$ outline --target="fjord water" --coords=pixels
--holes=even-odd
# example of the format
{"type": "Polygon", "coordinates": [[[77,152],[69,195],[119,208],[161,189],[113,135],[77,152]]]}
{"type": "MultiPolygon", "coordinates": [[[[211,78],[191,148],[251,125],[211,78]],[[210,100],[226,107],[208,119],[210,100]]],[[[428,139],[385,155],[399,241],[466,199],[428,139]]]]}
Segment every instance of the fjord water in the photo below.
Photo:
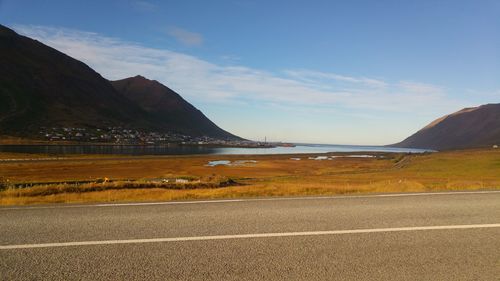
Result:
{"type": "Polygon", "coordinates": [[[382,152],[423,153],[431,150],[407,148],[400,148],[381,146],[363,146],[341,145],[307,144],[299,144],[294,147],[253,148],[229,147],[195,146],[166,145],[158,146],[122,145],[0,145],[0,152],[28,153],[35,154],[108,154],[135,155],[192,155],[201,154],[224,155],[255,155],[278,154],[306,154],[336,152],[382,152]]]}

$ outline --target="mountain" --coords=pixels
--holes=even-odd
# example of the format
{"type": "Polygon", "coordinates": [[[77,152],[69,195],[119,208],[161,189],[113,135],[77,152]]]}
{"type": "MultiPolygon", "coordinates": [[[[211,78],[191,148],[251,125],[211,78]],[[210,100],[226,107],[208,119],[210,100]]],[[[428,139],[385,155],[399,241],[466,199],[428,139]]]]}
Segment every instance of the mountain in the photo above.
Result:
{"type": "Polygon", "coordinates": [[[446,116],[439,118],[411,136],[401,142],[391,146],[401,147],[422,148],[441,150],[460,149],[464,148],[487,147],[494,145],[500,145],[500,104],[488,104],[477,107],[466,108],[446,116]]]}
{"type": "MultiPolygon", "coordinates": [[[[85,64],[37,41],[21,35],[0,24],[0,135],[31,137],[37,134],[40,127],[70,127],[99,128],[112,126],[149,131],[189,133],[193,136],[208,136],[220,138],[237,139],[237,137],[220,129],[197,110],[172,91],[157,82],[143,83],[110,82],[85,64]],[[157,107],[153,107],[146,100],[155,101],[155,96],[160,102],[157,107]],[[137,96],[142,93],[144,97],[137,96]]],[[[134,77],[131,81],[138,80],[134,77]]]]}
{"type": "Polygon", "coordinates": [[[202,112],[186,101],[178,94],[169,88],[155,80],[150,80],[138,75],[137,76],[111,82],[115,89],[124,96],[138,105],[152,116],[156,120],[157,120],[166,128],[172,131],[180,132],[189,135],[208,135],[218,138],[228,138],[237,139],[239,138],[228,133],[220,128],[206,117],[202,112]]]}
{"type": "Polygon", "coordinates": [[[89,127],[107,125],[121,125],[130,124],[134,126],[149,126],[146,112],[117,92],[109,82],[85,64],[39,42],[17,34],[4,26],[0,26],[0,129],[2,133],[29,134],[38,130],[39,126],[74,126],[89,127]]]}

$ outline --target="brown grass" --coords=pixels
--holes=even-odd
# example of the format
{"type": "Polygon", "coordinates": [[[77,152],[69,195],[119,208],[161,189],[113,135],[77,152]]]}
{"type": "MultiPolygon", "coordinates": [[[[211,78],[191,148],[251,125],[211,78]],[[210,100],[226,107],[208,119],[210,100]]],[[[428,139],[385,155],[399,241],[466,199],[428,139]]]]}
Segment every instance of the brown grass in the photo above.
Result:
{"type": "Polygon", "coordinates": [[[11,183],[97,179],[107,177],[113,179],[124,179],[138,181],[141,185],[130,185],[125,188],[119,188],[120,184],[65,186],[52,185],[22,189],[10,189],[0,192],[0,205],[44,203],[169,200],[271,196],[327,195],[374,192],[410,192],[451,190],[500,189],[500,150],[468,150],[409,156],[388,154],[382,159],[360,158],[337,158],[331,161],[322,161],[308,160],[307,156],[301,155],[302,161],[290,160],[291,155],[243,156],[201,156],[179,157],[117,157],[111,156],[96,158],[74,157],[68,160],[36,162],[0,163],[0,177],[11,183]],[[216,178],[234,179],[240,186],[223,187],[210,185],[186,189],[148,184],[148,178],[171,177],[178,177],[183,175],[201,179],[216,178]],[[204,166],[209,161],[218,159],[237,160],[258,160],[256,164],[247,166],[213,167],[204,166]]]}

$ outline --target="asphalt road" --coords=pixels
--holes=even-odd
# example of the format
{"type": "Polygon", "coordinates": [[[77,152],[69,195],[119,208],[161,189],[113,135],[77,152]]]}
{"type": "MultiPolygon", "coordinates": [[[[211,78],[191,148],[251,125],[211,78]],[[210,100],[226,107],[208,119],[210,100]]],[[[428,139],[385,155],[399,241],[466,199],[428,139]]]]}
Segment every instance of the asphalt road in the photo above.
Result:
{"type": "Polygon", "coordinates": [[[500,280],[500,191],[482,193],[466,193],[416,194],[381,196],[347,196],[343,197],[202,201],[175,203],[107,205],[63,205],[8,208],[0,208],[0,280],[500,280]]]}

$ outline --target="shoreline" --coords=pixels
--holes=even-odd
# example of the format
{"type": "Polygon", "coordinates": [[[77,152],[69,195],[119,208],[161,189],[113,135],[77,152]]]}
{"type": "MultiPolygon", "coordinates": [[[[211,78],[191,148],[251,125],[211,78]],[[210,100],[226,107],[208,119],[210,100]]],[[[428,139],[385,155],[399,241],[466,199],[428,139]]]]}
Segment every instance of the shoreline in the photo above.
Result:
{"type": "Polygon", "coordinates": [[[159,159],[157,160],[173,158],[208,158],[212,159],[233,158],[261,158],[266,159],[270,158],[274,159],[289,158],[301,158],[304,160],[310,157],[324,156],[343,157],[354,155],[365,155],[370,154],[375,158],[399,154],[406,155],[425,155],[425,153],[388,152],[374,151],[337,152],[322,152],[314,153],[308,152],[304,153],[270,154],[155,154],[136,155],[126,154],[57,154],[10,152],[4,152],[0,151],[0,163],[11,161],[50,161],[73,160],[101,160],[120,159],[124,160],[131,159],[143,160],[148,159],[159,159]],[[10,159],[2,157],[7,155],[32,156],[32,158],[28,157],[22,158],[10,159]]]}
{"type": "Polygon", "coordinates": [[[113,143],[109,142],[73,141],[54,141],[34,139],[13,137],[11,136],[0,135],[0,146],[18,145],[21,146],[35,146],[39,145],[48,146],[171,146],[205,146],[228,147],[269,148],[278,147],[273,143],[267,143],[263,145],[257,145],[259,142],[248,141],[249,144],[240,144],[242,145],[234,144],[202,143],[195,143],[189,142],[185,143],[179,142],[170,142],[149,144],[145,143],[113,143]],[[250,144],[255,142],[255,145],[250,144]]]}
{"type": "Polygon", "coordinates": [[[362,154],[387,153],[422,154],[437,152],[438,151],[431,150],[408,148],[394,148],[385,146],[333,145],[298,144],[294,147],[239,145],[241,146],[229,145],[207,144],[171,144],[149,145],[121,144],[94,144],[85,143],[81,144],[22,144],[0,145],[0,153],[42,154],[47,155],[62,155],[66,156],[75,155],[111,155],[132,156],[136,157],[145,156],[176,156],[215,155],[219,156],[228,155],[302,155],[313,154],[317,155],[331,153],[344,154],[362,154]]]}
{"type": "Polygon", "coordinates": [[[0,141],[0,146],[121,146],[126,147],[130,146],[143,147],[166,147],[170,146],[175,147],[175,146],[179,147],[183,146],[196,147],[208,147],[223,148],[227,147],[238,148],[274,148],[279,146],[272,145],[264,146],[240,145],[234,145],[212,144],[184,144],[176,143],[154,144],[126,144],[104,143],[52,143],[54,142],[46,143],[1,143],[0,141]]]}

